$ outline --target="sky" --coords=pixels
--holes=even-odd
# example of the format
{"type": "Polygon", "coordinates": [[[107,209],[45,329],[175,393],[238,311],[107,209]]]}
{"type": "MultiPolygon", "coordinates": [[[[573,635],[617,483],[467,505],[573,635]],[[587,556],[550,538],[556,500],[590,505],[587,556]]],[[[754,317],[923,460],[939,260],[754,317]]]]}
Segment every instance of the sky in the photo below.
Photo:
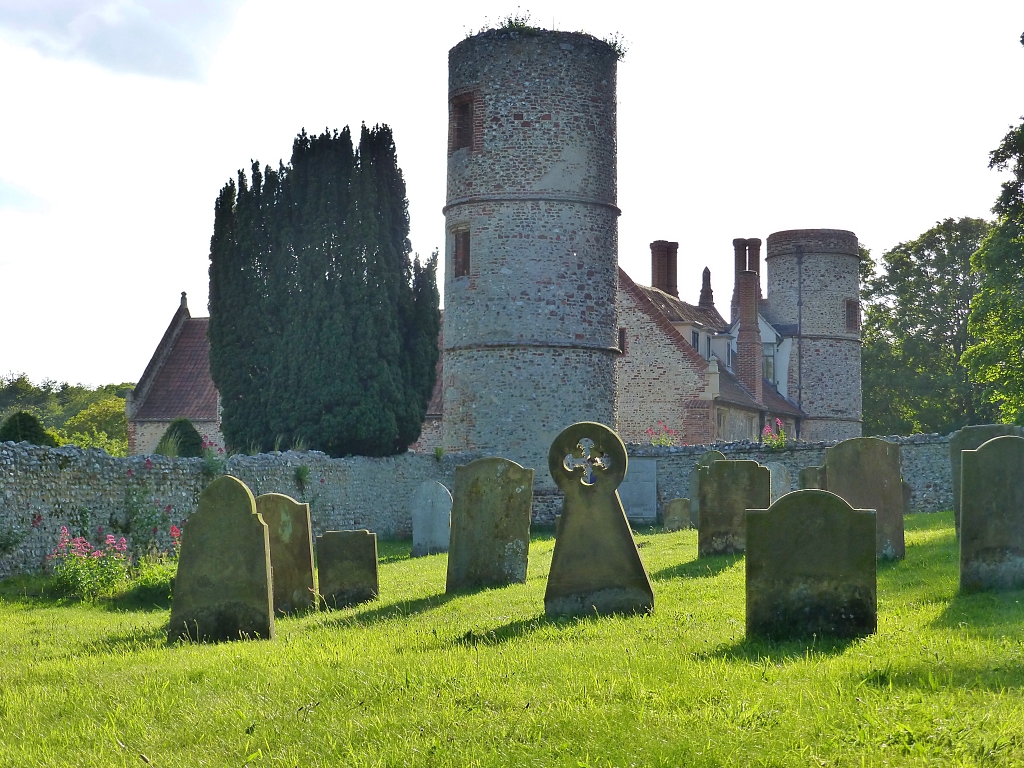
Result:
{"type": "Polygon", "coordinates": [[[732,240],[800,227],[853,230],[875,257],[948,217],[989,217],[1003,176],[988,168],[988,154],[1024,113],[1024,4],[1018,0],[866,0],[856,3],[770,1],[696,2],[538,2],[350,3],[331,0],[0,0],[0,373],[94,385],[138,379],[186,290],[192,316],[206,316],[208,255],[216,193],[241,168],[286,160],[296,133],[387,122],[392,127],[407,185],[413,248],[424,257],[443,244],[447,123],[447,51],[461,39],[512,14],[529,14],[537,26],[623,37],[628,50],[618,72],[619,263],[637,282],[650,283],[650,241],[678,240],[680,296],[696,304],[703,267],[710,266],[717,303],[727,306],[732,286],[732,240]]]}

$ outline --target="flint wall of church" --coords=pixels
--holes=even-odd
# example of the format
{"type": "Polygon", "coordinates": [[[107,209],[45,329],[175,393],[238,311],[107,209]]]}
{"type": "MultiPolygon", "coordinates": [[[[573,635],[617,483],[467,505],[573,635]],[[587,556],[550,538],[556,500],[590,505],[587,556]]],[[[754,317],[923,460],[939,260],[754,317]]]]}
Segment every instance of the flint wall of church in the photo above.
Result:
{"type": "MultiPolygon", "coordinates": [[[[209,480],[202,459],[174,459],[158,456],[111,457],[101,451],[1,443],[0,448],[0,577],[43,570],[47,554],[56,546],[62,525],[99,545],[109,533],[142,543],[153,539],[159,549],[170,547],[169,524],[181,525],[197,508],[200,493],[209,480]]],[[[421,482],[434,479],[453,489],[454,469],[481,454],[433,456],[409,453],[387,458],[354,457],[335,459],[317,452],[231,456],[223,469],[247,483],[255,495],[276,491],[310,504],[314,532],[366,528],[388,538],[408,538],[411,534],[410,499],[421,482]],[[299,469],[308,466],[308,475],[301,484],[299,469]]],[[[943,511],[952,507],[948,437],[923,435],[892,439],[901,444],[904,479],[912,486],[911,511],[943,511]]],[[[733,459],[754,459],[774,470],[776,491],[794,490],[801,467],[822,464],[827,443],[801,444],[770,452],[753,443],[715,445],[733,459]]],[[[629,456],[658,459],[658,510],[670,499],[687,496],[690,472],[705,446],[670,447],[628,445],[629,456]]],[[[534,523],[552,525],[561,503],[556,493],[540,489],[534,500],[534,523]]],[[[548,477],[546,464],[535,467],[537,478],[548,477]]]]}

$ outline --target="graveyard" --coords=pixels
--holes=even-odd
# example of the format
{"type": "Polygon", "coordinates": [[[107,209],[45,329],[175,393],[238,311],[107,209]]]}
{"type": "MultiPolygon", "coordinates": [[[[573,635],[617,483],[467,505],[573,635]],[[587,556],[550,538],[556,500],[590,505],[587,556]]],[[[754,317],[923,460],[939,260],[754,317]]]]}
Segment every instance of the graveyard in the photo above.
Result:
{"type": "Polygon", "coordinates": [[[39,577],[19,577],[0,584],[0,620],[5,628],[5,653],[0,661],[0,764],[153,765],[566,765],[611,766],[648,765],[1015,765],[1024,759],[1022,590],[959,595],[953,513],[908,515],[905,560],[878,562],[878,632],[859,639],[747,640],[744,629],[744,556],[726,555],[697,559],[697,531],[639,530],[636,540],[658,602],[654,612],[597,618],[545,617],[543,597],[555,541],[550,533],[533,531],[526,582],[446,595],[447,554],[410,558],[410,541],[380,541],[380,599],[346,609],[277,620],[275,641],[167,645],[168,602],[110,599],[91,605],[39,595],[39,577]]]}

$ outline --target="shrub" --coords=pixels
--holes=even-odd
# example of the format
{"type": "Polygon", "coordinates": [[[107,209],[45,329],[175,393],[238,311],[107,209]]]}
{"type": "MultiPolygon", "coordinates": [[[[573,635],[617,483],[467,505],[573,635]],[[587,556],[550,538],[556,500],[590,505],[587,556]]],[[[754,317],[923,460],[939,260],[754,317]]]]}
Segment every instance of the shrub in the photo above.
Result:
{"type": "Polygon", "coordinates": [[[20,411],[9,416],[0,426],[0,442],[27,442],[38,445],[57,447],[58,443],[53,434],[48,432],[37,417],[27,411],[20,411]]]}
{"type": "Polygon", "coordinates": [[[162,455],[182,457],[201,457],[203,453],[203,438],[188,419],[181,418],[173,420],[162,437],[154,452],[162,455]]]}
{"type": "Polygon", "coordinates": [[[777,449],[785,448],[786,442],[786,435],[781,420],[776,417],[775,422],[778,432],[774,432],[770,423],[766,423],[762,432],[762,442],[770,448],[777,449]]]}
{"type": "Polygon", "coordinates": [[[57,432],[63,444],[71,444],[84,448],[100,448],[113,456],[127,456],[127,430],[124,398],[109,397],[90,405],[66,421],[63,428],[57,432]]]}
{"type": "Polygon", "coordinates": [[[111,594],[128,582],[130,561],[126,553],[127,543],[123,537],[118,541],[111,535],[106,536],[106,545],[104,549],[95,548],[83,537],[70,538],[67,527],[62,527],[59,543],[47,558],[53,571],[55,587],[64,594],[78,597],[83,600],[95,600],[98,596],[111,594]]]}

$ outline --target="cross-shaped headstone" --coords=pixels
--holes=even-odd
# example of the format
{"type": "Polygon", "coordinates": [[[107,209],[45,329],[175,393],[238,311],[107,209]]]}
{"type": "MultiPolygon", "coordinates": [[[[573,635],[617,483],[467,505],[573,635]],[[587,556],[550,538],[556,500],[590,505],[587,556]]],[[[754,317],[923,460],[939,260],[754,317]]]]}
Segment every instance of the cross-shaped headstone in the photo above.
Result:
{"type": "Polygon", "coordinates": [[[594,443],[592,439],[584,437],[578,442],[577,446],[582,452],[582,457],[576,457],[570,453],[564,459],[563,465],[567,471],[572,472],[578,468],[583,468],[583,476],[580,482],[586,486],[593,486],[595,481],[594,469],[607,470],[611,468],[611,462],[608,456],[592,457],[594,443]]]}

